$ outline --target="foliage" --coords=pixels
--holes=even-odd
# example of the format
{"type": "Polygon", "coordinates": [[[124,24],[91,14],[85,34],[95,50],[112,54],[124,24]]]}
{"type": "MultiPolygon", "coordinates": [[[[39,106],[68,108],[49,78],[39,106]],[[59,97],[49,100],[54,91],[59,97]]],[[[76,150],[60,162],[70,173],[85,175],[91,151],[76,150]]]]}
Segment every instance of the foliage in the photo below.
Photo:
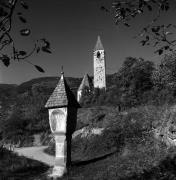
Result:
{"type": "Polygon", "coordinates": [[[147,61],[141,58],[137,58],[129,57],[125,59],[120,70],[111,77],[111,83],[108,84],[106,92],[95,89],[93,93],[94,94],[86,95],[82,98],[81,104],[83,107],[87,107],[101,105],[106,105],[110,106],[119,107],[119,110],[122,110],[141,105],[146,104],[150,104],[161,105],[167,103],[171,104],[175,103],[176,90],[175,87],[175,56],[174,54],[170,54],[165,56],[160,63],[156,67],[152,61],[147,61]]]}
{"type": "MultiPolygon", "coordinates": [[[[94,90],[93,94],[90,94],[83,97],[82,102],[82,107],[103,106],[101,105],[113,107],[122,111],[130,108],[136,106],[136,107],[144,104],[148,104],[161,105],[167,103],[172,105],[175,101],[175,74],[174,76],[175,69],[175,65],[174,56],[167,56],[161,63],[157,68],[151,61],[146,61],[140,58],[139,59],[130,57],[125,60],[120,70],[116,74],[110,75],[107,77],[110,80],[106,91],[97,89],[94,90]]],[[[10,124],[16,122],[18,126],[19,119],[21,119],[20,123],[26,122],[25,130],[18,128],[23,132],[27,132],[31,135],[36,133],[40,133],[45,130],[46,132],[49,131],[48,114],[47,110],[44,107],[45,103],[55,87],[58,80],[58,78],[38,78],[40,79],[35,79],[15,87],[15,89],[1,92],[8,93],[7,96],[2,95],[2,97],[7,97],[7,99],[3,101],[3,108],[7,102],[8,105],[6,109],[10,109],[12,115],[8,112],[6,113],[9,120],[5,123],[9,123],[9,128],[12,127],[10,124]],[[18,119],[14,121],[13,119],[18,119]],[[13,97],[12,99],[9,97],[13,97]]],[[[68,82],[75,94],[81,80],[82,79],[67,78],[68,82]]],[[[94,119],[96,124],[101,118],[101,112],[98,116],[95,115],[93,119],[94,119]]],[[[84,123],[80,121],[77,126],[78,128],[83,127],[84,123]]],[[[18,134],[17,129],[12,132],[18,134]]],[[[84,119],[86,117],[81,117],[84,119]]]]}
{"type": "MultiPolygon", "coordinates": [[[[11,140],[13,143],[17,143],[19,139],[21,143],[20,145],[31,145],[33,139],[33,135],[36,134],[46,132],[46,133],[50,131],[48,120],[48,111],[44,107],[47,100],[57,84],[59,79],[55,77],[41,78],[31,80],[13,88],[10,86],[5,85],[0,88],[2,99],[1,97],[2,105],[2,117],[0,117],[1,126],[0,133],[2,128],[3,133],[2,134],[4,139],[7,141],[11,140]]],[[[69,84],[73,90],[73,93],[77,89],[81,79],[73,78],[66,78],[69,84]]]]}
{"type": "Polygon", "coordinates": [[[82,116],[86,117],[86,113],[89,114],[89,120],[85,120],[85,126],[89,126],[91,128],[100,127],[100,125],[105,128],[104,132],[100,135],[94,135],[86,137],[77,136],[73,141],[73,154],[77,152],[82,159],[83,160],[93,158],[92,161],[82,161],[85,163],[73,162],[73,165],[67,177],[63,177],[62,179],[77,177],[79,179],[87,179],[85,180],[94,179],[130,179],[128,180],[137,179],[175,179],[175,147],[167,147],[166,144],[154,138],[154,129],[162,125],[164,121],[168,121],[169,116],[174,122],[175,116],[170,116],[172,112],[172,108],[169,106],[163,106],[159,107],[153,106],[139,106],[141,107],[131,109],[125,114],[119,114],[117,111],[100,107],[106,112],[106,116],[97,122],[92,123],[93,118],[99,113],[99,107],[93,109],[89,108],[81,111],[82,116]],[[99,151],[99,154],[106,152],[116,146],[116,152],[101,159],[94,159],[99,151]],[[89,125],[86,123],[89,122],[89,125]]]}
{"type": "Polygon", "coordinates": [[[133,99],[133,103],[132,105],[138,104],[138,101],[140,101],[141,95],[145,92],[151,90],[153,85],[152,82],[151,76],[154,69],[154,64],[150,61],[144,61],[143,59],[139,59],[128,57],[130,58],[126,58],[119,73],[120,86],[122,91],[122,98],[125,106],[131,102],[128,102],[132,99],[133,99]]]}
{"type": "MultiPolygon", "coordinates": [[[[5,119],[7,119],[10,115],[12,111],[13,106],[17,92],[16,91],[16,87],[18,86],[14,85],[10,85],[2,84],[0,86],[0,122],[5,121],[5,119]]],[[[1,133],[2,126],[0,127],[0,131],[1,133]]]]}
{"type": "Polygon", "coordinates": [[[126,58],[121,68],[118,73],[114,74],[114,84],[112,84],[108,87],[106,92],[104,91],[101,92],[95,89],[93,94],[92,95],[86,96],[82,99],[82,104],[83,106],[87,106],[92,104],[97,105],[105,105],[118,106],[120,105],[125,108],[135,106],[140,104],[143,103],[141,98],[143,95],[145,93],[152,90],[153,86],[152,75],[155,68],[154,63],[150,61],[145,61],[144,59],[138,58],[140,59],[129,57],[127,58],[126,58]]]}
{"type": "Polygon", "coordinates": [[[27,120],[22,119],[18,116],[17,115],[16,113],[14,116],[13,114],[11,118],[4,122],[3,126],[2,130],[3,128],[3,138],[4,138],[6,142],[10,141],[16,144],[17,143],[23,139],[27,134],[26,130],[27,122],[28,124],[27,120]]]}
{"type": "Polygon", "coordinates": [[[166,55],[161,62],[157,68],[154,72],[153,75],[153,79],[155,86],[156,86],[161,89],[162,88],[166,88],[171,90],[175,90],[176,74],[175,75],[176,69],[176,62],[175,60],[176,58],[174,54],[170,54],[172,55],[166,55]]]}
{"type": "Polygon", "coordinates": [[[14,39],[11,34],[11,31],[13,31],[13,24],[14,16],[16,15],[21,23],[23,24],[24,28],[23,28],[19,31],[20,35],[26,37],[26,36],[30,36],[31,32],[30,28],[26,28],[27,26],[27,21],[25,17],[24,18],[24,14],[23,9],[24,11],[28,10],[28,5],[25,1],[21,0],[12,0],[8,1],[2,0],[0,2],[0,60],[5,66],[9,66],[12,60],[19,61],[24,61],[31,64],[40,72],[44,72],[43,68],[39,66],[34,64],[27,60],[28,57],[35,53],[39,53],[41,51],[48,53],[51,53],[50,43],[44,38],[41,38],[35,41],[33,49],[29,52],[25,51],[27,50],[19,49],[16,45],[16,41],[15,43],[14,39]],[[18,7],[20,11],[16,12],[16,10],[18,7]]]}
{"type": "MultiPolygon", "coordinates": [[[[77,130],[85,127],[90,129],[95,128],[103,128],[105,129],[101,135],[93,135],[89,137],[81,137],[79,134],[73,141],[73,157],[79,157],[84,159],[85,166],[79,166],[79,163],[72,167],[69,177],[84,177],[84,179],[137,179],[150,177],[152,179],[174,176],[174,167],[171,165],[174,161],[175,155],[166,145],[154,137],[154,130],[162,126],[167,127],[162,123],[172,119],[174,123],[175,113],[170,114],[169,108],[175,101],[175,88],[171,85],[175,84],[175,67],[174,56],[167,56],[157,68],[153,63],[139,58],[127,58],[124,62],[121,69],[115,74],[107,77],[110,79],[106,92],[96,89],[92,95],[84,97],[83,105],[90,108],[83,108],[78,111],[78,117],[77,130]],[[112,155],[96,160],[97,155],[108,153],[116,147],[116,152],[112,155]],[[119,105],[123,107],[121,112],[117,111],[119,105]],[[88,161],[94,157],[96,162],[88,161]],[[162,106],[168,103],[168,106],[162,106]]],[[[57,78],[38,78],[22,84],[18,87],[14,87],[16,92],[15,101],[12,113],[5,123],[6,127],[3,132],[3,136],[10,140],[12,136],[21,139],[26,139],[35,134],[49,131],[48,112],[43,108],[46,101],[53,90],[57,82],[57,78]]],[[[68,78],[69,82],[73,90],[77,89],[81,80],[79,79],[68,78]]],[[[176,126],[169,126],[169,131],[174,132],[176,126]]],[[[49,151],[53,153],[54,147],[50,147],[49,151]]],[[[13,92],[10,88],[7,96],[13,92]]]]}
{"type": "MultiPolygon", "coordinates": [[[[11,140],[11,141],[16,143],[19,141],[24,144],[24,141],[29,139],[29,137],[36,133],[44,132],[49,130],[48,115],[47,111],[48,110],[44,109],[44,105],[46,102],[46,98],[44,94],[35,94],[37,98],[35,98],[32,96],[21,96],[17,99],[16,106],[13,111],[13,113],[10,118],[6,120],[3,124],[3,137],[7,140],[11,140]]],[[[34,89],[32,90],[36,93],[37,93],[34,89]]],[[[29,141],[28,144],[30,143],[29,141]]]]}
{"type": "MultiPolygon", "coordinates": [[[[171,52],[175,52],[174,48],[176,45],[175,34],[176,30],[176,26],[172,23],[166,24],[161,23],[159,20],[162,13],[166,13],[168,14],[169,12],[175,4],[175,0],[114,0],[112,3],[112,7],[113,8],[109,9],[104,6],[100,7],[102,8],[100,9],[112,15],[116,25],[121,25],[121,24],[127,27],[130,27],[132,23],[131,24],[132,20],[140,16],[147,14],[152,14],[152,19],[149,23],[144,26],[137,36],[138,38],[142,39],[140,42],[142,46],[150,45],[155,48],[156,48],[155,53],[159,54],[160,55],[164,53],[171,52]]],[[[145,16],[142,17],[145,18],[145,16]]]]}
{"type": "MultiPolygon", "coordinates": [[[[75,163],[70,172],[69,178],[75,177],[87,179],[137,179],[150,177],[150,179],[154,179],[157,177],[158,179],[174,177],[175,167],[171,165],[174,161],[175,155],[174,151],[171,151],[165,144],[154,138],[153,129],[160,127],[163,122],[171,118],[173,121],[176,115],[170,116],[166,108],[171,108],[168,106],[156,106],[152,105],[144,106],[132,107],[126,112],[120,112],[116,109],[117,104],[112,105],[116,101],[122,102],[121,95],[122,91],[124,93],[128,92],[129,87],[139,90],[141,98],[138,105],[153,102],[150,104],[165,104],[168,97],[170,96],[168,103],[173,99],[174,95],[170,93],[170,88],[158,88],[154,82],[152,74],[153,72],[151,64],[134,58],[124,62],[124,64],[119,73],[115,74],[113,78],[117,80],[108,89],[106,93],[96,91],[95,94],[98,98],[96,103],[104,103],[108,96],[109,100],[106,102],[108,106],[92,106],[85,109],[83,108],[78,111],[78,124],[77,129],[85,127],[92,129],[93,128],[106,128],[101,135],[93,135],[89,137],[82,137],[78,135],[73,141],[73,145],[72,154],[74,158],[79,156],[80,158],[84,159],[84,166],[75,163]],[[91,163],[90,159],[95,158],[100,154],[102,155],[107,153],[114,148],[116,148],[116,152],[102,159],[98,159],[91,163]],[[125,77],[126,81],[122,81],[121,77],[125,77]],[[100,101],[99,97],[103,98],[102,102],[100,101]],[[140,76],[142,73],[146,77],[140,76]]],[[[27,84],[26,82],[25,86],[21,86],[16,103],[17,107],[14,107],[14,113],[7,122],[8,127],[18,127],[7,131],[11,133],[15,132],[16,136],[20,130],[23,134],[27,133],[27,137],[32,134],[48,130],[50,128],[45,126],[48,122],[48,113],[43,110],[42,108],[48,96],[55,86],[54,81],[47,80],[46,83],[43,79],[37,80],[37,79],[27,84]],[[19,114],[19,116],[15,119],[15,115],[19,114]]],[[[48,151],[53,152],[54,147],[50,147],[48,151]]],[[[172,126],[169,131],[174,131],[172,126]]]]}

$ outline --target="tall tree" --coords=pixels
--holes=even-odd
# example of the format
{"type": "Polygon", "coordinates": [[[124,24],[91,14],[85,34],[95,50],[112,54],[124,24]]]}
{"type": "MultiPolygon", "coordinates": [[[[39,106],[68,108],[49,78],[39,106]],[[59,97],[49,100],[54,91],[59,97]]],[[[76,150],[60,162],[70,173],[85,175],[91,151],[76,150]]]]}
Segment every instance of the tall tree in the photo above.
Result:
{"type": "Polygon", "coordinates": [[[132,105],[131,103],[136,104],[136,103],[140,103],[140,100],[143,94],[144,93],[151,90],[153,86],[152,79],[152,73],[154,69],[154,65],[153,62],[149,61],[145,61],[144,59],[139,58],[139,59],[131,57],[128,57],[124,62],[118,74],[119,81],[121,89],[122,97],[122,101],[127,104],[132,105]]]}
{"type": "Polygon", "coordinates": [[[162,60],[161,62],[153,73],[153,82],[156,87],[160,89],[165,89],[176,90],[176,56],[174,55],[166,55],[162,60]]]}

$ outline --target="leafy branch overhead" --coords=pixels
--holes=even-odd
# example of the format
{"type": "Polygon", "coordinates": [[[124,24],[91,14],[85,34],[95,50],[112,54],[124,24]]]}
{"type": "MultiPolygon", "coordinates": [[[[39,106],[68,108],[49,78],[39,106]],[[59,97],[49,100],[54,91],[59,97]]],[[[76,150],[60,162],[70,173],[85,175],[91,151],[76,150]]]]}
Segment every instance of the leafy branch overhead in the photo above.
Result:
{"type": "MultiPolygon", "coordinates": [[[[121,24],[127,27],[131,27],[131,24],[132,20],[139,16],[143,15],[147,12],[153,13],[152,14],[153,18],[152,19],[140,32],[137,37],[142,39],[141,40],[140,42],[142,46],[151,45],[156,48],[155,53],[159,54],[160,55],[164,53],[162,52],[170,52],[175,53],[176,39],[175,40],[176,25],[172,24],[160,24],[158,25],[157,23],[162,13],[168,13],[168,12],[175,3],[176,6],[176,1],[174,0],[114,0],[112,4],[112,8],[113,18],[115,20],[115,24],[117,25],[121,25],[121,24]]],[[[100,8],[106,12],[110,12],[110,10],[103,6],[100,8]]]]}
{"type": "Polygon", "coordinates": [[[24,16],[24,12],[29,9],[28,4],[23,0],[11,0],[7,1],[5,0],[1,0],[0,3],[0,59],[2,63],[6,66],[9,66],[12,60],[17,61],[15,60],[20,61],[22,60],[32,65],[40,72],[44,72],[44,70],[39,66],[34,64],[26,59],[35,53],[40,53],[38,52],[42,51],[46,53],[51,53],[50,43],[44,38],[39,39],[34,42],[33,47],[31,51],[27,51],[16,47],[15,42],[11,34],[12,28],[12,24],[13,16],[17,16],[20,22],[22,23],[23,27],[19,32],[20,35],[24,37],[30,37],[31,35],[31,29],[27,28],[27,20],[24,16]],[[16,9],[17,9],[18,3],[20,7],[18,7],[20,11],[18,13],[16,9]],[[6,50],[7,48],[10,49],[7,54],[6,50]]]}

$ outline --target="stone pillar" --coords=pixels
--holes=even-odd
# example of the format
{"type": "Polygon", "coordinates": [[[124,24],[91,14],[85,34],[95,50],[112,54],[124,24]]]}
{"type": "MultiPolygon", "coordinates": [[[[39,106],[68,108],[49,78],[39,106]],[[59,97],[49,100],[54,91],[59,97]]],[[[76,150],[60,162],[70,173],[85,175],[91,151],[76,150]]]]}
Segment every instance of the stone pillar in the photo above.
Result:
{"type": "Polygon", "coordinates": [[[73,138],[69,135],[65,136],[66,135],[54,135],[55,137],[55,166],[53,168],[52,176],[61,177],[66,173],[67,173],[67,168],[71,166],[71,138],[73,138]]]}
{"type": "Polygon", "coordinates": [[[66,136],[64,135],[55,135],[55,149],[56,147],[55,152],[55,165],[53,169],[53,175],[56,175],[60,177],[63,176],[64,173],[66,173],[67,166],[66,168],[67,160],[67,147],[66,136]]]}

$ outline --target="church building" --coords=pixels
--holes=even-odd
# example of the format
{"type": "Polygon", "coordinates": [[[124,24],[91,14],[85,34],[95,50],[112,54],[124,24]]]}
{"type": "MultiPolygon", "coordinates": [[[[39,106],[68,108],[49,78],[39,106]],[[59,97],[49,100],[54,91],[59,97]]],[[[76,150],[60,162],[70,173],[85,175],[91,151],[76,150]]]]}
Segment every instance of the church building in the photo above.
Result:
{"type": "Polygon", "coordinates": [[[92,84],[91,79],[88,75],[88,74],[85,75],[77,92],[77,99],[79,103],[81,99],[81,98],[86,92],[89,93],[94,91],[92,90],[96,88],[106,90],[106,68],[105,55],[105,51],[101,41],[100,37],[99,35],[93,52],[93,71],[94,77],[93,82],[92,84]]]}
{"type": "Polygon", "coordinates": [[[93,85],[92,80],[89,76],[88,74],[85,74],[80,86],[79,87],[77,93],[77,101],[80,102],[81,98],[84,94],[90,94],[93,90],[93,85]]]}

